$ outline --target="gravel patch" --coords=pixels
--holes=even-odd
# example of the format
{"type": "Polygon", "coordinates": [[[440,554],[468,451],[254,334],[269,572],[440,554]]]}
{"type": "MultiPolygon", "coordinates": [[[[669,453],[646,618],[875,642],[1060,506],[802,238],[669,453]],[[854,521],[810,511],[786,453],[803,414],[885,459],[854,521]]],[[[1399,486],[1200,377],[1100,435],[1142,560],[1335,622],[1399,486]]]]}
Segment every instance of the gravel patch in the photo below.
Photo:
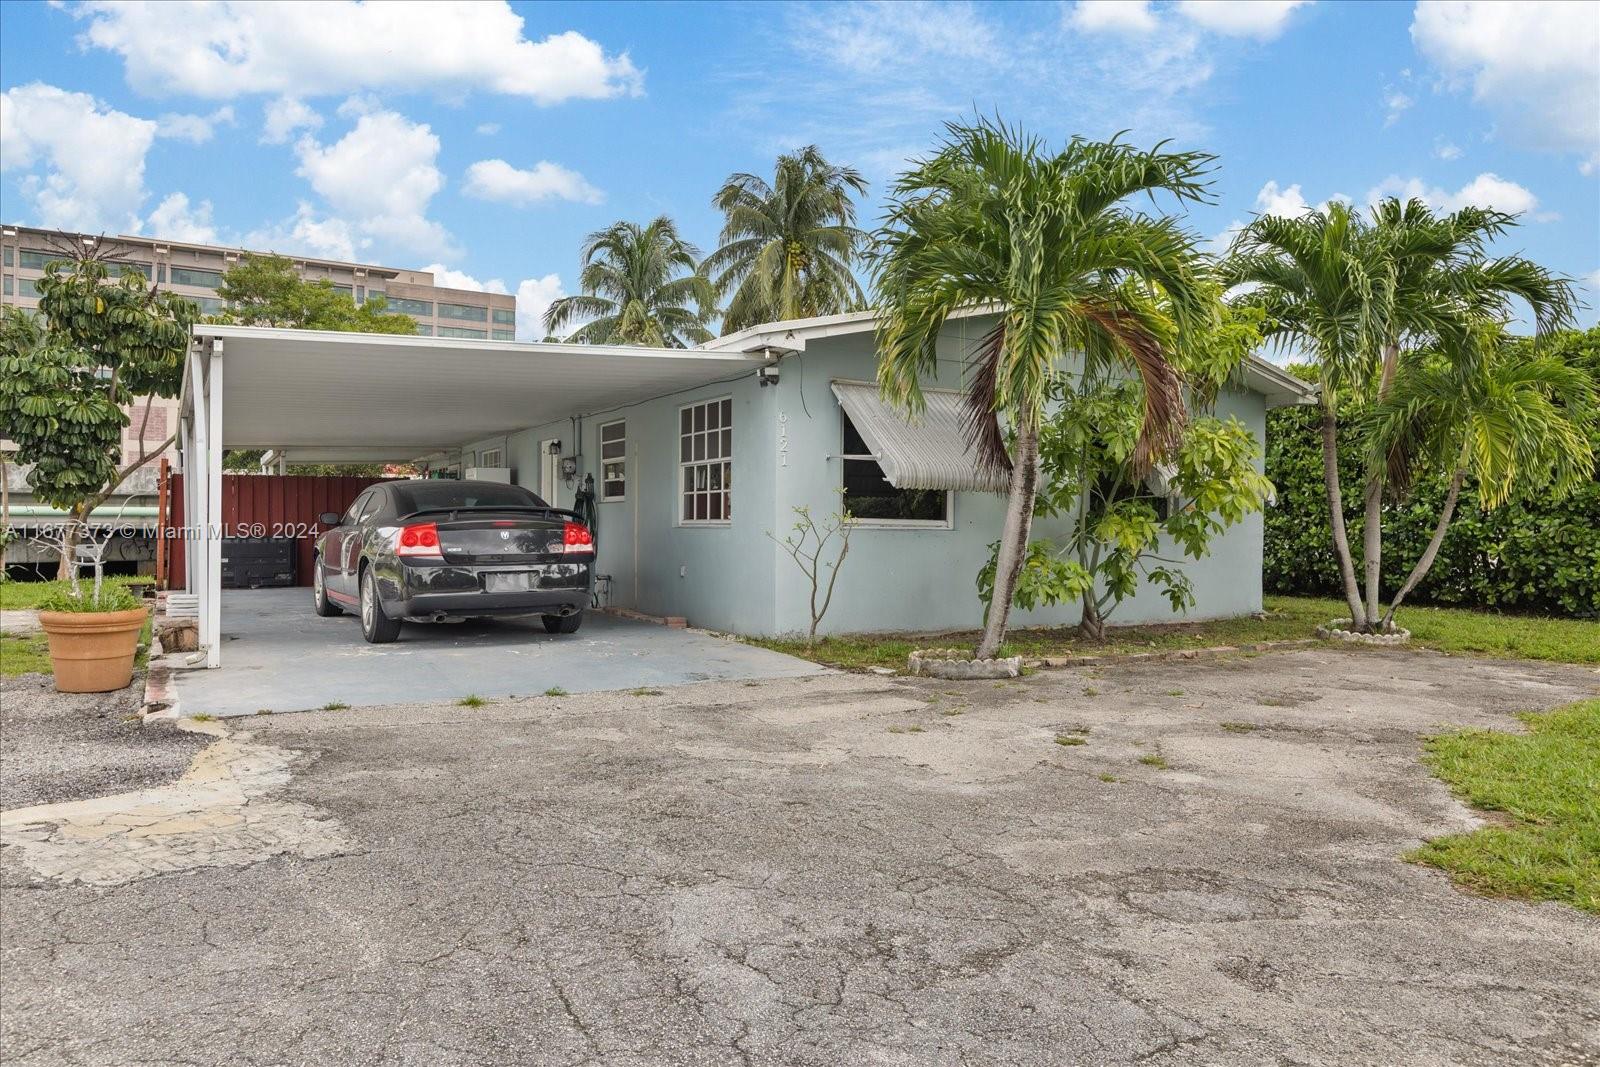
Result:
{"type": "Polygon", "coordinates": [[[180,731],[166,721],[140,722],[138,714],[143,685],[140,675],[129,688],[109,694],[65,694],[57,692],[49,675],[31,674],[0,680],[0,811],[56,801],[93,798],[165,783],[181,776],[195,753],[212,739],[180,731]]]}

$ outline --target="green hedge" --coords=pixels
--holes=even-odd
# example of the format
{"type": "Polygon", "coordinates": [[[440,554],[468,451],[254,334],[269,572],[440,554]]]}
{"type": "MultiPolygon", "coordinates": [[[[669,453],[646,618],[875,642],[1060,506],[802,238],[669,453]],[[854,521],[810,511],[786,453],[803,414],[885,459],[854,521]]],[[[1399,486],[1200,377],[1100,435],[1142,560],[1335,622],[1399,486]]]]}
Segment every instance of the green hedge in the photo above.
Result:
{"type": "MultiPolygon", "coordinates": [[[[1599,478],[1559,502],[1533,492],[1488,512],[1479,509],[1471,482],[1465,487],[1454,520],[1431,571],[1408,599],[1429,603],[1593,618],[1600,614],[1600,482],[1599,478]]],[[[1269,413],[1266,471],[1278,490],[1277,502],[1266,511],[1264,584],[1267,592],[1344,597],[1329,531],[1320,442],[1320,412],[1313,408],[1289,408],[1269,413]]],[[[1447,485],[1443,473],[1421,479],[1405,499],[1386,504],[1383,568],[1386,597],[1402,583],[1431,536],[1447,485]]],[[[1358,443],[1341,433],[1341,476],[1347,524],[1358,576],[1361,572],[1362,508],[1358,443]]],[[[1600,327],[1563,339],[1575,358],[1600,373],[1600,327]]]]}

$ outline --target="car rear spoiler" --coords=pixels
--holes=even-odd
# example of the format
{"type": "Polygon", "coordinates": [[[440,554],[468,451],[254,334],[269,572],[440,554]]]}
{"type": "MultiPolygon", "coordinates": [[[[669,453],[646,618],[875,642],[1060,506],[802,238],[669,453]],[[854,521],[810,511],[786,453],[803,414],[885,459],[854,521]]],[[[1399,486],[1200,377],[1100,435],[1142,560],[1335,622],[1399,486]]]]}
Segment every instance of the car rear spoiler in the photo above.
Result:
{"type": "Polygon", "coordinates": [[[573,522],[582,522],[581,518],[573,510],[550,507],[541,507],[529,505],[496,505],[492,506],[477,506],[435,507],[419,509],[400,517],[400,522],[426,515],[448,513],[454,516],[463,513],[529,512],[573,522]]]}

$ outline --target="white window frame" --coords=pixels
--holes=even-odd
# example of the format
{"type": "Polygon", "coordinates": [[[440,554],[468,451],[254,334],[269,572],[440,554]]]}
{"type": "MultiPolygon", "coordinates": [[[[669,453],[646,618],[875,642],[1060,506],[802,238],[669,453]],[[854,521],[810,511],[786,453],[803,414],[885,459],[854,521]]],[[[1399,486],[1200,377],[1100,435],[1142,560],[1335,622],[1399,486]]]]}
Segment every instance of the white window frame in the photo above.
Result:
{"type": "Polygon", "coordinates": [[[478,454],[478,461],[475,465],[480,468],[497,468],[504,467],[504,450],[499,448],[481,450],[478,454]]]}
{"type": "MultiPolygon", "coordinates": [[[[861,517],[852,517],[851,527],[872,529],[933,530],[945,531],[952,530],[954,525],[955,493],[946,490],[945,519],[900,519],[861,517]]],[[[841,405],[837,407],[839,413],[840,445],[838,486],[840,506],[843,506],[845,491],[845,470],[847,461],[870,461],[878,464],[878,456],[871,454],[844,454],[844,435],[848,414],[841,405]]]]}
{"type": "Polygon", "coordinates": [[[628,449],[627,420],[623,418],[601,423],[597,428],[596,440],[600,471],[600,484],[599,503],[616,503],[625,502],[627,498],[628,470],[628,449]],[[620,462],[622,466],[622,475],[620,482],[623,492],[614,496],[608,495],[609,486],[617,483],[606,478],[606,469],[608,462],[620,462]],[[609,460],[605,454],[606,444],[618,444],[622,445],[622,454],[609,460]],[[623,429],[621,437],[608,442],[605,436],[606,429],[620,425],[623,429]]]}
{"type": "Polygon", "coordinates": [[[696,467],[709,467],[714,463],[725,463],[729,481],[732,473],[732,395],[725,395],[695,401],[678,407],[675,428],[677,462],[674,489],[674,509],[677,525],[685,527],[726,527],[731,525],[731,484],[723,487],[727,502],[724,517],[717,519],[683,518],[683,509],[685,472],[696,467]],[[725,427],[718,425],[717,432],[728,429],[729,445],[726,455],[720,454],[714,458],[693,459],[683,460],[683,443],[686,436],[691,440],[699,433],[707,433],[711,431],[694,431],[692,423],[688,436],[682,430],[683,414],[698,408],[720,406],[724,401],[729,404],[729,425],[725,427]]]}

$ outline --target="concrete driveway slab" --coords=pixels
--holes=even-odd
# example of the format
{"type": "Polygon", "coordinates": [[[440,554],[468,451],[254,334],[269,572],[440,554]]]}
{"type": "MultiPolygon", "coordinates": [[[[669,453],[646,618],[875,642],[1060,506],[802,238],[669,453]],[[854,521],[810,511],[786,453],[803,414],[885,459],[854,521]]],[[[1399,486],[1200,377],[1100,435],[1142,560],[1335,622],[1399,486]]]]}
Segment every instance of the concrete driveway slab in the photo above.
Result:
{"type": "Polygon", "coordinates": [[[33,874],[12,847],[0,852],[5,983],[0,988],[0,1047],[8,1064],[713,1065],[744,1067],[1099,1065],[1467,1065],[1600,1063],[1600,920],[1567,907],[1474,897],[1401,856],[1424,838],[1480,824],[1419,762],[1420,736],[1456,724],[1519,730],[1513,712],[1570,702],[1600,689],[1594,671],[1395,652],[1313,651],[1042,674],[1001,685],[831,675],[505,701],[486,706],[412,705],[253,719],[253,743],[294,754],[288,783],[249,801],[305,805],[341,828],[343,854],[312,859],[291,852],[245,866],[192,869],[112,886],[62,886],[33,874]]]}
{"type": "Polygon", "coordinates": [[[174,672],[174,683],[182,713],[224,717],[316,709],[334,702],[354,707],[454,700],[473,694],[489,698],[537,695],[553,687],[574,692],[677,685],[716,680],[800,677],[824,672],[815,664],[728,639],[592,613],[576,635],[549,635],[538,619],[407,625],[396,644],[367,645],[353,616],[321,618],[312,613],[309,589],[228,590],[222,603],[223,667],[174,672]]]}

